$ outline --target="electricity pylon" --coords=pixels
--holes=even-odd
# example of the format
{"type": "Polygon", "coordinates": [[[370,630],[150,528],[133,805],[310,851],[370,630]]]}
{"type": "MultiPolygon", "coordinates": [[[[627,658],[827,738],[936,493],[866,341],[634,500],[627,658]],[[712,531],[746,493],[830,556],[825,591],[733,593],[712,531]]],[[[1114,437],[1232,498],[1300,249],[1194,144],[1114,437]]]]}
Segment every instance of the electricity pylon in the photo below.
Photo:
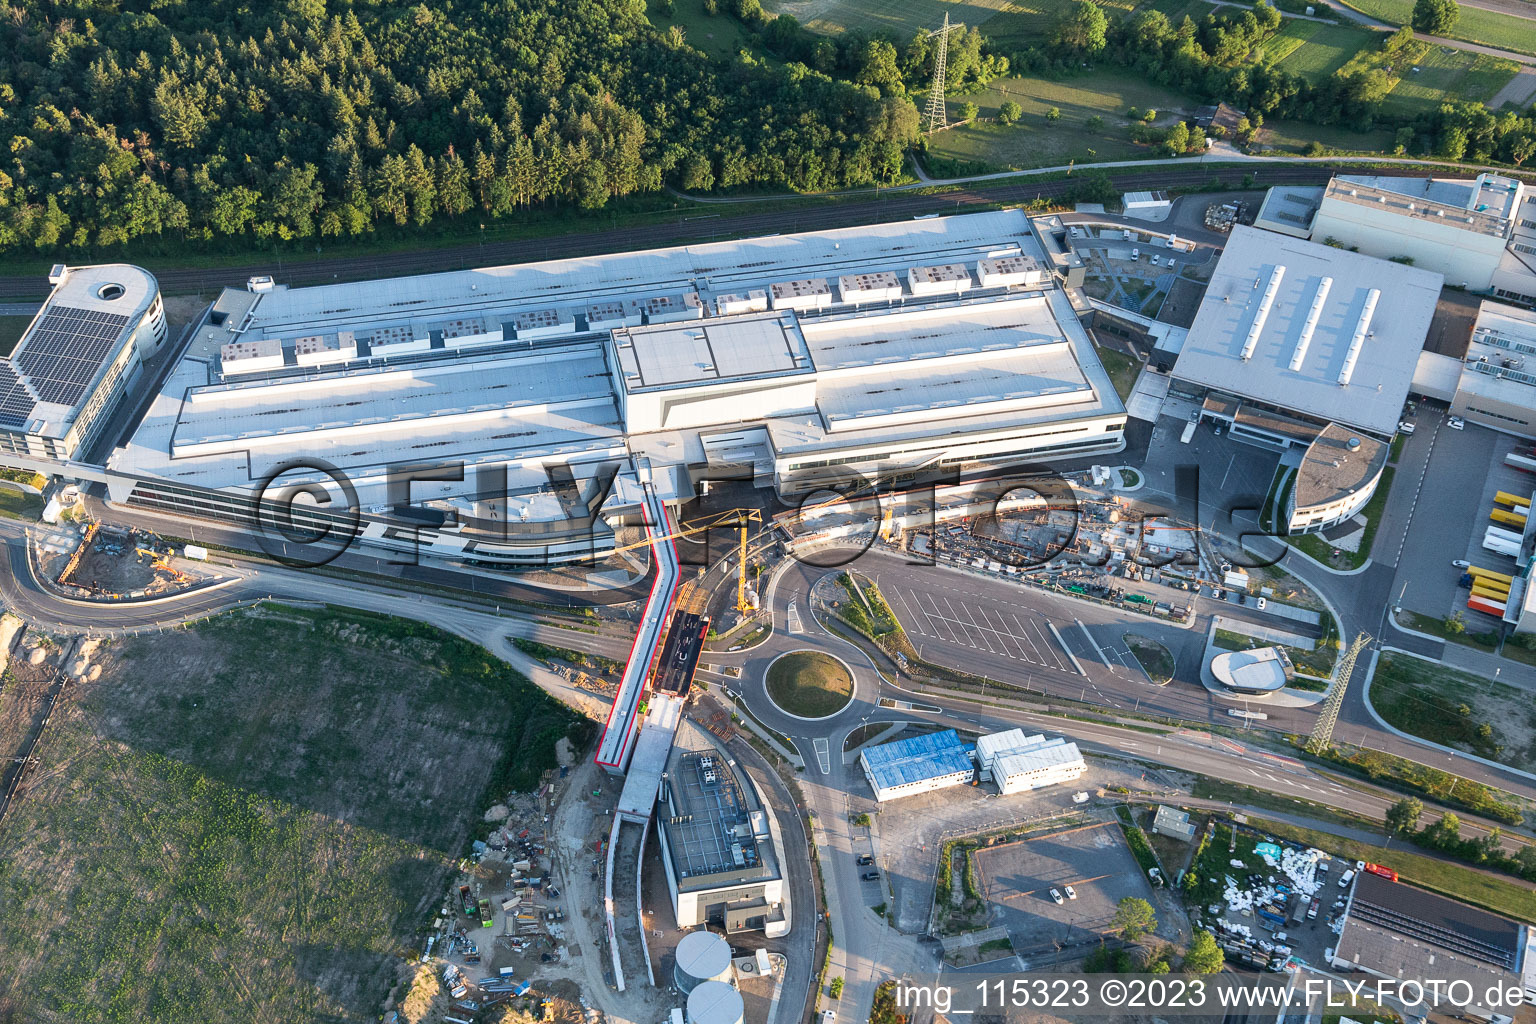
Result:
{"type": "Polygon", "coordinates": [[[938,48],[935,58],[933,82],[924,116],[925,133],[930,135],[947,127],[947,111],[945,101],[945,78],[947,58],[947,41],[951,28],[947,11],[942,28],[929,33],[938,36],[938,48]]]}
{"type": "Polygon", "coordinates": [[[1335,679],[1326,699],[1321,713],[1307,744],[1308,751],[1315,754],[1321,754],[1329,748],[1340,709],[1359,654],[1371,642],[1371,637],[1362,632],[1355,639],[1339,661],[1335,671],[1335,679]]]}

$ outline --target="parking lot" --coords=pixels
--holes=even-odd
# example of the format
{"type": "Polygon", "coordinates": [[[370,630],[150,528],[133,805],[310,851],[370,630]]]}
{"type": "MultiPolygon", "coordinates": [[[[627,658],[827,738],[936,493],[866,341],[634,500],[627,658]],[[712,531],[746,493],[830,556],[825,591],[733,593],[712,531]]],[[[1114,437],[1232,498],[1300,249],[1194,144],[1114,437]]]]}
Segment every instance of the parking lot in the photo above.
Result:
{"type": "MultiPolygon", "coordinates": [[[[1536,478],[1503,465],[1504,456],[1526,442],[1471,423],[1460,431],[1448,428],[1439,412],[1420,409],[1415,434],[1406,441],[1393,487],[1412,488],[1426,448],[1430,453],[1400,556],[1396,586],[1404,607],[1437,619],[1459,610],[1466,616],[1468,631],[1478,632],[1496,628],[1495,618],[1466,609],[1467,591],[1457,587],[1461,572],[1449,563],[1458,557],[1495,572],[1514,573],[1514,559],[1483,549],[1482,542],[1496,491],[1528,495],[1536,488],[1536,478]]],[[[1373,558],[1391,563],[1399,552],[1384,548],[1379,538],[1373,558]]]]}
{"type": "MultiPolygon", "coordinates": [[[[1115,786],[1147,785],[1147,770],[1140,764],[1099,757],[1088,757],[1088,773],[1073,783],[1000,798],[990,785],[952,787],[879,805],[869,843],[856,842],[854,854],[872,854],[883,882],[861,881],[861,895],[870,907],[884,902],[900,930],[909,934],[925,932],[932,904],[940,844],[949,837],[1021,828],[1022,823],[1084,809],[1072,802],[1073,793],[1115,786]]],[[[872,800],[858,800],[850,810],[877,810],[872,800]]],[[[860,874],[870,869],[860,866],[860,874]]]]}
{"type": "MultiPolygon", "coordinates": [[[[882,590],[902,624],[911,633],[914,645],[927,639],[988,654],[994,658],[1066,672],[1074,671],[1067,656],[1050,631],[1050,620],[1040,612],[1021,605],[1011,594],[987,592],[994,588],[978,587],[958,575],[952,587],[918,586],[916,582],[898,581],[882,583],[882,590]]],[[[1015,583],[1011,590],[1023,589],[1015,583]]]]}
{"type": "Polygon", "coordinates": [[[1020,842],[983,849],[977,853],[985,897],[994,909],[994,920],[1008,929],[1017,952],[1021,955],[1091,943],[1109,929],[1120,899],[1131,896],[1152,900],[1152,893],[1116,824],[1111,820],[1020,842]],[[1064,895],[1059,905],[1050,894],[1053,888],[1064,895]],[[1076,892],[1076,899],[1066,898],[1067,885],[1076,892]]]}

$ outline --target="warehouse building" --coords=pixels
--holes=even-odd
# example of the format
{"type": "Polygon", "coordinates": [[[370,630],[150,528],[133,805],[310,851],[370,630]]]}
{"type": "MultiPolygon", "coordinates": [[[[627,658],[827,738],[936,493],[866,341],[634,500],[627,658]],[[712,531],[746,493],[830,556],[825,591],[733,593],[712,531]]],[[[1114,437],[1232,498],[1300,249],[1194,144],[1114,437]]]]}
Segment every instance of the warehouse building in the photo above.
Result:
{"type": "Polygon", "coordinates": [[[158,352],[167,331],[157,280],[145,270],[122,264],[76,268],[55,266],[50,274],[51,293],[23,333],[9,357],[0,357],[0,460],[6,453],[34,460],[72,461],[87,455],[122,397],[138,381],[144,360],[158,352]]]}
{"type": "Polygon", "coordinates": [[[860,764],[878,803],[971,782],[975,773],[971,748],[964,744],[952,728],[938,732],[868,747],[860,752],[860,764]]]}
{"type": "Polygon", "coordinates": [[[751,781],[696,724],[684,721],[679,727],[661,784],[657,831],[664,869],[679,929],[711,924],[728,934],[746,931],[763,931],[769,938],[786,934],[790,926],[790,909],[782,871],[783,844],[775,818],[764,805],[751,781]]]}
{"type": "MultiPolygon", "coordinates": [[[[1406,980],[1436,979],[1467,982],[1479,997],[1495,986],[1517,986],[1531,992],[1529,949],[1531,927],[1368,871],[1361,871],[1355,882],[1331,961],[1335,969],[1361,971],[1383,978],[1406,980]]],[[[1505,1007],[1457,1008],[1452,1014],[1487,1019],[1495,1012],[1508,1012],[1505,1007]]]]}
{"type": "Polygon", "coordinates": [[[1009,795],[1075,780],[1087,769],[1076,744],[1040,735],[1026,736],[1020,728],[979,737],[973,749],[962,742],[953,729],[866,748],[860,755],[860,763],[878,802],[987,779],[995,783],[1001,795],[1009,795]]]}
{"type": "Polygon", "coordinates": [[[1374,495],[1435,310],[1442,283],[1441,274],[1239,225],[1231,235],[1172,370],[1171,393],[1200,404],[1200,418],[1228,428],[1232,438],[1271,449],[1306,449],[1286,501],[1290,528],[1298,532],[1321,530],[1354,516],[1374,495]]]}
{"type": "MultiPolygon", "coordinates": [[[[1123,450],[1124,408],[1023,214],[1012,210],[389,280],[293,289],[262,282],[221,294],[133,436],[108,464],[112,500],[205,517],[248,522],[256,493],[280,466],[283,484],[327,483],[325,469],[293,460],[323,461],[354,488],[365,542],[391,548],[420,543],[423,554],[511,565],[588,558],[612,546],[612,523],[637,514],[643,485],[672,505],[690,499],[702,479],[745,476],[788,497],[859,475],[901,484],[924,472],[973,470],[1123,450]],[[392,467],[425,462],[463,465],[462,479],[415,484],[407,501],[389,483],[392,467]],[[401,505],[433,514],[432,529],[401,529],[401,505]]],[[[332,521],[324,510],[305,510],[317,525],[332,521]]]]}
{"type": "Polygon", "coordinates": [[[1329,240],[1378,258],[1411,260],[1414,266],[1442,274],[1447,282],[1474,291],[1490,290],[1504,260],[1525,200],[1523,183],[1511,177],[1486,172],[1473,179],[1459,179],[1361,175],[1335,176],[1326,188],[1312,224],[1311,239],[1321,242],[1329,240]]]}
{"type": "Polygon", "coordinates": [[[1036,743],[1001,754],[992,768],[992,778],[1002,796],[1034,790],[1075,780],[1085,772],[1086,766],[1076,745],[1059,737],[1048,739],[1040,736],[1036,743]]]}

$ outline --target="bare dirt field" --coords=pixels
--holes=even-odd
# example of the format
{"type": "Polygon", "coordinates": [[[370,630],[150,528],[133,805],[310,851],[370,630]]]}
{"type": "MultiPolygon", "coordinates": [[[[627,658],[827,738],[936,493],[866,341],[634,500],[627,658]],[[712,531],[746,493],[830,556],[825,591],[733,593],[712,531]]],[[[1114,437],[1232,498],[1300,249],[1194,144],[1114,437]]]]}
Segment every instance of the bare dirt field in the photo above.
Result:
{"type": "Polygon", "coordinates": [[[489,832],[483,811],[555,765],[555,743],[569,732],[582,747],[591,728],[479,648],[410,621],[268,605],[181,630],[114,643],[97,651],[98,679],[69,685],[39,752],[41,759],[0,834],[0,1001],[26,1020],[115,1021],[375,1021],[401,961],[420,942],[442,898],[447,874],[472,837],[489,832]]]}

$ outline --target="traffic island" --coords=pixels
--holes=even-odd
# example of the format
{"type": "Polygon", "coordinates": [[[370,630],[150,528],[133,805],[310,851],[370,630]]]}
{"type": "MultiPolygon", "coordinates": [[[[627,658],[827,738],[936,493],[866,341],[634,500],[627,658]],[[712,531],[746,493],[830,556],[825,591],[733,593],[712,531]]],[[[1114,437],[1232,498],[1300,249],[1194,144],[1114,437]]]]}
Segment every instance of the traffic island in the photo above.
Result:
{"type": "Polygon", "coordinates": [[[833,717],[845,709],[852,701],[854,682],[852,671],[840,658],[817,651],[799,650],[780,655],[769,665],[766,675],[766,690],[769,698],[778,710],[789,716],[803,720],[819,720],[833,717]]]}

